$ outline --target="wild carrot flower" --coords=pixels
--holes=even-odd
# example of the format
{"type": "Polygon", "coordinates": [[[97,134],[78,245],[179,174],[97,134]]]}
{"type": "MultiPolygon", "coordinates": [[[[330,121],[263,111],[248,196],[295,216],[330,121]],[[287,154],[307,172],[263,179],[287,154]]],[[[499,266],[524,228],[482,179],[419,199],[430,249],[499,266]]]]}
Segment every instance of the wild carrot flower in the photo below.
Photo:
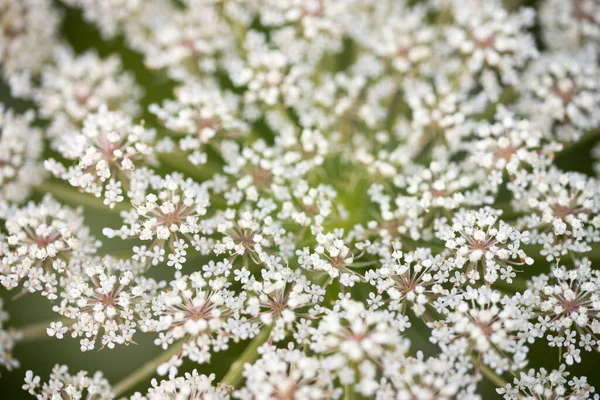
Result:
{"type": "MultiPolygon", "coordinates": [[[[16,302],[0,301],[0,366],[26,378],[22,389],[40,399],[205,399],[278,400],[374,398],[378,399],[490,399],[495,391],[506,398],[596,398],[597,374],[584,372],[599,348],[600,148],[597,143],[600,126],[600,6],[597,0],[502,1],[498,0],[62,0],[0,0],[0,87],[11,89],[0,105],[0,285],[16,302]],[[46,383],[30,369],[26,343],[42,337],[75,344],[77,363],[90,361],[83,370],[104,372],[70,374],[66,366],[57,365],[46,383]],[[35,314],[17,300],[26,295],[50,302],[48,320],[21,326],[35,314]],[[115,368],[99,368],[89,350],[101,350],[115,368]],[[119,359],[139,343],[140,359],[119,359]],[[145,358],[145,345],[157,355],[145,358]],[[15,354],[26,368],[21,373],[15,354]]],[[[15,380],[0,383],[0,398],[15,380]]]]}

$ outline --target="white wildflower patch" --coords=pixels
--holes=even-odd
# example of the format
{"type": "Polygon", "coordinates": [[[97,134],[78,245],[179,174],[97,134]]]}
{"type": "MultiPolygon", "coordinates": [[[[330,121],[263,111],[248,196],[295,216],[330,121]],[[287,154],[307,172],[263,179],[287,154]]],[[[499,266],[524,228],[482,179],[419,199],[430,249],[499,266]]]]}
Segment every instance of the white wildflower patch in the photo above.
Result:
{"type": "MultiPolygon", "coordinates": [[[[598,399],[594,359],[600,351],[600,75],[600,3],[596,0],[176,0],[0,0],[0,89],[8,88],[0,106],[0,306],[0,368],[24,375],[23,390],[40,400],[161,400],[448,399],[484,400],[498,394],[506,399],[598,399]],[[71,373],[58,363],[46,382],[31,370],[28,344],[41,338],[75,344],[64,356],[97,371],[94,350],[116,366],[105,374],[71,373]],[[128,345],[142,346],[139,359],[121,363],[128,345]],[[35,298],[52,306],[37,309],[35,298]],[[138,363],[126,376],[123,367],[138,363]],[[32,303],[18,303],[26,295],[32,303]]],[[[13,381],[0,384],[2,399],[13,381]]]]}

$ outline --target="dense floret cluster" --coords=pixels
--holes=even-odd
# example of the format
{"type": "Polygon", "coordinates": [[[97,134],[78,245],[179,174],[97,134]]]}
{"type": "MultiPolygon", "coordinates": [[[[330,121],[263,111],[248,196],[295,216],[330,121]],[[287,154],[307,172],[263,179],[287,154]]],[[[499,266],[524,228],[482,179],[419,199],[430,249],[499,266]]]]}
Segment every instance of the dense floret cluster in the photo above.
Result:
{"type": "Polygon", "coordinates": [[[596,398],[597,377],[578,373],[600,350],[600,144],[600,85],[600,2],[593,0],[502,1],[498,0],[100,0],[0,0],[0,76],[13,99],[0,106],[0,288],[14,297],[41,296],[51,303],[53,318],[44,325],[7,327],[8,313],[0,309],[0,365],[11,371],[20,367],[12,350],[35,338],[75,339],[81,351],[115,352],[143,337],[160,355],[117,383],[108,371],[72,373],[58,362],[46,382],[27,369],[23,390],[39,399],[223,400],[420,399],[577,399],[596,398]],[[75,51],[60,26],[67,10],[96,28],[99,38],[127,49],[127,58],[94,49],[75,51]],[[146,82],[126,60],[134,54],[143,65],[146,82]],[[163,97],[154,92],[156,82],[167,82],[173,92],[163,97]],[[577,171],[564,166],[568,156],[576,157],[577,171]],[[240,348],[237,361],[221,354],[240,348]],[[92,208],[111,217],[90,219],[92,208]],[[14,110],[12,104],[27,104],[27,111],[14,110]]]}

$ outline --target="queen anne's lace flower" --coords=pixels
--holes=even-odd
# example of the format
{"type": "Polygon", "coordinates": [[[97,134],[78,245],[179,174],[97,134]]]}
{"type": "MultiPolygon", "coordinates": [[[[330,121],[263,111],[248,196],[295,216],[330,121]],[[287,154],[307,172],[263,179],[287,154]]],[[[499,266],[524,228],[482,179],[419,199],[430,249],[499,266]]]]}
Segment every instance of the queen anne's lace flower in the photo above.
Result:
{"type": "MultiPolygon", "coordinates": [[[[425,23],[427,8],[418,6],[410,9],[402,1],[393,3],[393,9],[388,11],[380,25],[376,27],[371,27],[373,35],[364,35],[365,27],[357,24],[355,35],[357,40],[365,40],[365,46],[373,48],[373,53],[382,59],[388,65],[401,74],[417,74],[420,70],[420,66],[432,56],[434,39],[436,38],[437,32],[435,28],[425,23]]],[[[365,17],[365,22],[370,20],[365,17]]]]}
{"type": "Polygon", "coordinates": [[[500,292],[482,287],[478,289],[469,287],[459,295],[457,299],[438,299],[443,306],[448,305],[448,312],[445,319],[427,323],[432,329],[431,341],[446,349],[444,352],[458,352],[473,353],[477,355],[479,363],[483,363],[497,371],[518,370],[524,367],[527,363],[527,338],[520,334],[527,331],[529,314],[520,308],[517,303],[506,297],[501,297],[500,292]]]}
{"type": "MultiPolygon", "coordinates": [[[[472,167],[465,163],[460,164],[444,161],[434,161],[427,168],[417,164],[407,169],[407,176],[397,175],[393,183],[410,196],[414,196],[418,202],[419,212],[422,214],[426,213],[434,217],[438,217],[458,209],[462,206],[480,206],[493,202],[493,195],[497,192],[498,180],[493,174],[488,174],[481,169],[472,172],[472,167]],[[464,173],[467,168],[470,173],[464,173]]],[[[402,196],[396,200],[397,203],[410,202],[406,207],[410,207],[413,199],[407,196],[402,196]]]]}
{"type": "Polygon", "coordinates": [[[318,317],[319,309],[313,305],[323,301],[325,292],[319,285],[311,284],[305,277],[294,273],[287,268],[282,270],[263,270],[259,281],[253,277],[249,279],[240,274],[240,281],[246,280],[245,286],[253,295],[247,300],[248,308],[247,312],[254,318],[258,318],[262,324],[273,326],[270,334],[273,341],[284,340],[287,331],[295,332],[295,323],[302,318],[314,319],[318,317]]]}
{"type": "Polygon", "coordinates": [[[77,7],[82,9],[84,18],[89,21],[96,23],[105,37],[112,37],[122,30],[122,23],[131,18],[139,11],[143,4],[143,0],[107,0],[98,2],[91,0],[64,0],[65,4],[72,6],[77,7]]]}
{"type": "Polygon", "coordinates": [[[200,374],[195,369],[192,372],[169,380],[163,380],[159,382],[154,378],[151,382],[152,387],[149,389],[147,394],[142,396],[138,391],[130,400],[160,400],[171,399],[175,400],[184,399],[230,400],[229,392],[233,389],[225,385],[214,385],[215,374],[208,375],[200,374]]]}
{"type": "MultiPolygon", "coordinates": [[[[218,148],[222,139],[235,138],[246,135],[248,130],[247,124],[239,119],[236,115],[239,111],[239,98],[232,93],[228,92],[224,93],[212,82],[194,83],[179,87],[176,93],[178,100],[167,100],[162,106],[151,105],[150,110],[162,120],[167,128],[173,132],[184,135],[177,143],[176,149],[189,153],[189,161],[196,165],[207,163],[206,146],[214,146],[218,148]]],[[[175,149],[172,143],[166,142],[160,145],[171,151],[175,149]]]]}
{"type": "Polygon", "coordinates": [[[3,299],[0,299],[0,365],[10,371],[21,366],[18,360],[14,358],[12,352],[17,342],[22,336],[17,330],[5,326],[9,318],[9,314],[4,309],[4,303],[3,299]]]}
{"type": "Polygon", "coordinates": [[[308,399],[312,400],[325,399],[339,399],[342,392],[339,388],[333,388],[333,380],[329,371],[323,368],[322,363],[318,358],[306,356],[303,352],[291,346],[287,349],[278,349],[266,346],[261,349],[261,358],[254,363],[245,365],[244,375],[249,383],[242,390],[234,392],[233,397],[241,400],[262,399],[308,399]]]}
{"type": "Polygon", "coordinates": [[[387,357],[384,366],[387,376],[383,379],[376,398],[381,400],[389,398],[432,398],[448,400],[456,398],[478,398],[475,392],[476,380],[466,372],[471,366],[471,358],[464,355],[448,355],[443,353],[436,357],[425,358],[422,352],[418,352],[416,357],[406,357],[401,363],[406,367],[401,367],[399,362],[387,357]]]}
{"type": "Polygon", "coordinates": [[[501,213],[493,209],[485,208],[477,211],[461,212],[455,214],[451,225],[441,227],[437,234],[440,239],[445,240],[445,246],[452,251],[449,261],[453,268],[461,268],[466,265],[465,277],[471,284],[480,279],[484,279],[487,284],[493,283],[498,279],[511,283],[513,277],[517,275],[513,270],[513,266],[530,265],[535,261],[526,255],[520,246],[529,242],[528,233],[523,234],[501,220],[497,223],[501,213]]]}
{"type": "Polygon", "coordinates": [[[600,37],[600,6],[596,0],[548,0],[540,4],[539,12],[539,16],[541,20],[542,32],[545,45],[553,49],[559,49],[564,50],[591,45],[598,48],[598,40],[600,37]]]}
{"type": "Polygon", "coordinates": [[[136,23],[132,24],[129,37],[133,45],[141,50],[146,55],[146,64],[149,68],[156,69],[166,68],[169,75],[178,80],[184,80],[200,73],[210,73],[215,71],[220,63],[221,54],[233,46],[229,29],[215,2],[197,1],[186,1],[188,9],[182,10],[173,5],[147,3],[146,10],[155,16],[156,20],[150,18],[142,11],[138,13],[136,23]],[[155,22],[159,26],[152,26],[155,22]]]}
{"type": "Polygon", "coordinates": [[[5,222],[7,233],[6,240],[7,246],[0,249],[0,266],[1,270],[0,281],[5,288],[13,289],[22,284],[24,291],[35,292],[39,291],[50,299],[57,299],[58,274],[66,273],[71,274],[76,273],[79,264],[88,256],[95,253],[100,244],[89,232],[88,228],[83,224],[82,209],[74,210],[62,205],[48,195],[38,204],[31,202],[19,209],[12,209],[5,222]]]}
{"type": "Polygon", "coordinates": [[[123,225],[118,231],[107,227],[102,232],[110,238],[117,236],[123,238],[138,238],[144,241],[152,241],[151,245],[138,247],[137,258],[145,261],[147,257],[155,264],[164,259],[165,248],[166,244],[172,252],[169,256],[171,263],[176,269],[180,269],[187,253],[188,243],[194,241],[193,236],[200,231],[199,218],[207,213],[207,208],[210,204],[209,195],[205,187],[194,182],[190,179],[184,180],[181,175],[170,175],[164,178],[159,178],[154,181],[143,201],[133,203],[134,209],[126,213],[128,225],[123,225]]]}
{"type": "Polygon", "coordinates": [[[300,257],[298,261],[301,266],[312,271],[325,271],[329,277],[328,283],[333,279],[339,279],[340,285],[353,287],[352,286],[361,279],[361,274],[351,268],[355,259],[365,253],[355,255],[352,249],[345,244],[343,239],[340,237],[342,232],[338,231],[335,232],[321,233],[317,234],[316,239],[318,245],[315,249],[314,253],[310,253],[307,247],[295,253],[300,257]]]}
{"type": "Polygon", "coordinates": [[[497,392],[502,395],[505,400],[515,400],[524,398],[528,399],[541,398],[589,399],[590,398],[597,399],[598,395],[594,394],[595,390],[594,387],[589,385],[586,377],[574,377],[569,379],[570,373],[566,371],[564,365],[557,370],[548,371],[542,368],[537,371],[533,369],[523,372],[510,383],[503,388],[497,389],[497,392]]]}
{"type": "Polygon", "coordinates": [[[598,208],[600,203],[600,193],[597,182],[593,179],[581,174],[573,172],[564,172],[552,167],[527,176],[528,181],[523,192],[517,188],[515,199],[515,208],[524,211],[524,216],[520,218],[517,225],[520,229],[529,231],[530,242],[542,245],[541,254],[550,260],[569,253],[581,253],[589,251],[591,244],[600,241],[598,208]]]}
{"type": "Polygon", "coordinates": [[[52,6],[52,2],[48,0],[3,0],[0,4],[0,60],[3,76],[9,80],[14,94],[20,96],[29,95],[31,88],[30,78],[41,70],[45,61],[51,57],[53,47],[58,41],[57,36],[58,26],[60,22],[60,13],[52,6]]]}
{"type": "Polygon", "coordinates": [[[158,355],[124,377],[117,367],[106,376],[119,379],[111,389],[106,379],[56,367],[48,383],[27,371],[24,389],[41,400],[106,400],[131,396],[131,400],[263,400],[370,398],[378,400],[488,399],[492,386],[507,398],[592,398],[597,377],[578,377],[592,351],[600,349],[600,277],[594,267],[600,248],[598,128],[600,124],[599,0],[524,1],[478,0],[69,0],[0,0],[0,75],[18,101],[3,96],[0,112],[0,283],[18,296],[37,292],[52,302],[53,319],[24,325],[31,307],[8,306],[17,327],[7,329],[5,313],[0,312],[0,365],[16,370],[19,346],[42,337],[76,339],[82,352],[109,347],[118,358],[123,345],[153,341],[158,355]],[[165,379],[149,381],[155,372],[165,379]],[[66,21],[58,30],[62,10],[66,21]]]}
{"type": "Polygon", "coordinates": [[[123,194],[130,185],[130,172],[142,164],[155,162],[153,142],[155,131],[146,129],[140,125],[133,125],[130,118],[120,113],[108,111],[105,105],[101,105],[97,113],[88,114],[84,121],[81,130],[68,134],[64,134],[56,140],[55,146],[65,157],[77,163],[68,167],[63,166],[53,159],[46,161],[46,168],[54,174],[80,190],[104,198],[104,204],[114,207],[116,203],[122,202],[124,198],[123,194]]]}
{"type": "Polygon", "coordinates": [[[184,339],[181,355],[199,363],[209,362],[211,353],[228,349],[230,341],[244,340],[254,336],[257,331],[257,324],[250,321],[242,315],[243,306],[247,296],[243,293],[237,293],[231,290],[226,278],[231,272],[231,263],[223,262],[216,265],[212,264],[203,267],[206,276],[212,276],[212,279],[204,279],[201,272],[195,272],[189,276],[185,275],[171,283],[172,290],[163,293],[155,300],[154,309],[158,317],[155,321],[150,321],[145,329],[159,332],[159,337],[155,340],[155,344],[160,345],[165,349],[177,340],[184,339]]]}
{"type": "Polygon", "coordinates": [[[450,1],[454,19],[454,24],[450,24],[445,31],[448,44],[455,52],[457,56],[464,59],[465,66],[469,71],[468,80],[470,74],[477,74],[481,84],[492,100],[497,100],[499,83],[496,79],[506,84],[515,85],[518,81],[518,69],[523,67],[527,61],[535,57],[537,52],[533,37],[526,30],[533,25],[535,14],[533,10],[526,8],[522,8],[516,13],[508,13],[502,6],[500,1],[454,1],[450,1]]]}
{"type": "Polygon", "coordinates": [[[405,254],[397,250],[393,252],[391,261],[384,264],[380,269],[367,271],[366,279],[377,288],[380,293],[385,292],[389,298],[389,309],[399,311],[404,315],[409,306],[416,315],[423,315],[426,310],[426,306],[432,302],[445,291],[442,284],[448,281],[449,272],[443,268],[440,257],[435,257],[426,249],[417,249],[413,252],[405,254]]]}
{"type": "MultiPolygon", "coordinates": [[[[89,112],[94,112],[103,104],[108,105],[110,109],[119,110],[131,115],[135,114],[138,110],[137,101],[141,95],[141,90],[136,84],[131,73],[123,72],[120,59],[116,55],[103,60],[94,52],[90,51],[79,56],[75,55],[71,49],[66,47],[56,47],[54,54],[54,63],[43,69],[40,87],[35,89],[33,95],[34,99],[39,106],[41,116],[54,119],[64,118],[75,126],[79,126],[89,112]]],[[[63,132],[54,132],[58,135],[63,132]]]]}
{"type": "Polygon", "coordinates": [[[512,176],[527,168],[543,168],[553,161],[554,153],[561,150],[563,146],[546,138],[541,127],[526,119],[518,119],[515,114],[505,109],[500,109],[492,123],[484,121],[473,124],[472,130],[476,138],[474,142],[465,143],[472,151],[471,155],[473,162],[482,167],[491,170],[507,171],[512,176]]]}
{"type": "Polygon", "coordinates": [[[19,115],[5,109],[4,105],[0,104],[0,197],[6,200],[14,202],[23,202],[31,193],[31,188],[42,182],[44,174],[40,159],[43,148],[41,129],[31,126],[35,115],[30,111],[23,115],[19,115]]]}
{"type": "Polygon", "coordinates": [[[600,351],[600,341],[597,337],[600,333],[600,276],[597,270],[592,270],[588,259],[579,260],[575,269],[568,269],[563,266],[554,267],[550,276],[545,274],[540,275],[533,278],[530,285],[531,293],[526,293],[523,298],[524,304],[531,308],[537,318],[534,329],[538,336],[545,335],[551,347],[558,347],[567,364],[581,361],[580,349],[600,351]]]}
{"type": "Polygon", "coordinates": [[[518,110],[533,120],[538,121],[548,131],[552,132],[560,141],[571,141],[579,139],[583,133],[598,126],[600,122],[600,118],[595,111],[600,105],[600,69],[597,64],[597,57],[594,52],[587,50],[572,52],[566,51],[546,54],[534,61],[527,69],[523,76],[523,83],[518,89],[522,95],[519,99],[518,110]]]}
{"type": "Polygon", "coordinates": [[[69,374],[67,365],[56,365],[53,369],[50,375],[49,381],[41,383],[40,376],[35,376],[31,370],[27,371],[25,378],[25,383],[22,388],[34,396],[39,400],[50,399],[65,399],[72,400],[85,398],[91,400],[101,400],[110,399],[114,397],[111,391],[111,387],[107,379],[103,377],[103,373],[99,371],[90,377],[86,371],[81,371],[74,375],[69,374]]]}
{"type": "Polygon", "coordinates": [[[139,276],[142,266],[129,262],[125,262],[106,257],[101,259],[94,260],[88,265],[82,264],[80,273],[69,276],[63,284],[65,290],[61,294],[61,303],[53,307],[53,311],[75,322],[65,330],[60,322],[52,325],[48,332],[52,336],[59,337],[70,330],[72,337],[81,337],[80,343],[82,351],[92,350],[95,346],[96,340],[100,337],[102,347],[114,348],[116,344],[130,344],[139,321],[149,318],[151,313],[150,304],[157,287],[156,282],[139,276]]]}
{"type": "Polygon", "coordinates": [[[336,375],[342,384],[351,384],[355,382],[356,390],[366,396],[372,396],[378,388],[377,369],[382,363],[386,356],[390,354],[404,354],[409,344],[408,340],[400,338],[399,331],[405,330],[402,319],[397,320],[393,319],[392,314],[382,311],[367,310],[362,303],[345,298],[339,301],[337,307],[327,313],[320,321],[312,333],[310,348],[318,354],[331,354],[324,358],[322,364],[325,369],[336,375]]]}

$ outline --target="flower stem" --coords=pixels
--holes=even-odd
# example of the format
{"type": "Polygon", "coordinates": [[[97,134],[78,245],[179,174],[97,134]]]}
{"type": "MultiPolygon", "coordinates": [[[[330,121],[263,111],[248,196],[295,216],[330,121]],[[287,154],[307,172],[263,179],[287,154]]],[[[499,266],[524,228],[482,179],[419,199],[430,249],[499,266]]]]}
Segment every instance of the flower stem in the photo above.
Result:
{"type": "Polygon", "coordinates": [[[90,194],[84,194],[71,187],[51,180],[48,180],[38,186],[34,189],[41,194],[46,194],[48,193],[59,199],[75,205],[80,205],[109,212],[127,211],[130,207],[122,203],[117,204],[112,209],[106,205],[99,199],[90,194]]]}
{"type": "Polygon", "coordinates": [[[484,364],[482,363],[479,368],[485,377],[493,383],[498,387],[504,387],[509,383],[502,378],[502,377],[498,375],[488,367],[484,364]]]}
{"type": "Polygon", "coordinates": [[[193,164],[188,160],[186,155],[182,153],[173,153],[169,154],[160,154],[159,159],[162,164],[168,167],[173,168],[196,180],[205,181],[211,178],[214,174],[214,173],[219,171],[219,166],[213,162],[209,162],[198,166],[193,164]]]}
{"type": "Polygon", "coordinates": [[[170,360],[172,356],[178,353],[181,348],[180,344],[174,343],[168,350],[161,352],[158,356],[142,365],[141,367],[117,383],[113,388],[113,393],[116,398],[121,396],[142,381],[155,374],[158,367],[162,364],[170,360]]]}
{"type": "Polygon", "coordinates": [[[270,334],[271,328],[265,328],[251,341],[242,354],[231,366],[224,378],[222,379],[221,383],[233,386],[234,387],[238,386],[241,382],[243,369],[245,364],[252,362],[258,358],[258,348],[268,340],[270,334]]]}
{"type": "Polygon", "coordinates": [[[27,325],[21,328],[15,328],[21,335],[19,342],[30,342],[38,340],[47,339],[51,338],[47,333],[47,328],[50,327],[51,322],[56,322],[56,320],[47,320],[49,321],[44,321],[27,325]]]}
{"type": "Polygon", "coordinates": [[[502,280],[498,279],[494,284],[494,286],[498,286],[502,289],[510,293],[520,292],[524,292],[527,288],[527,280],[521,277],[513,277],[511,283],[508,283],[502,280]]]}
{"type": "Polygon", "coordinates": [[[346,385],[344,385],[344,400],[352,400],[354,399],[354,395],[351,383],[346,385]]]}

